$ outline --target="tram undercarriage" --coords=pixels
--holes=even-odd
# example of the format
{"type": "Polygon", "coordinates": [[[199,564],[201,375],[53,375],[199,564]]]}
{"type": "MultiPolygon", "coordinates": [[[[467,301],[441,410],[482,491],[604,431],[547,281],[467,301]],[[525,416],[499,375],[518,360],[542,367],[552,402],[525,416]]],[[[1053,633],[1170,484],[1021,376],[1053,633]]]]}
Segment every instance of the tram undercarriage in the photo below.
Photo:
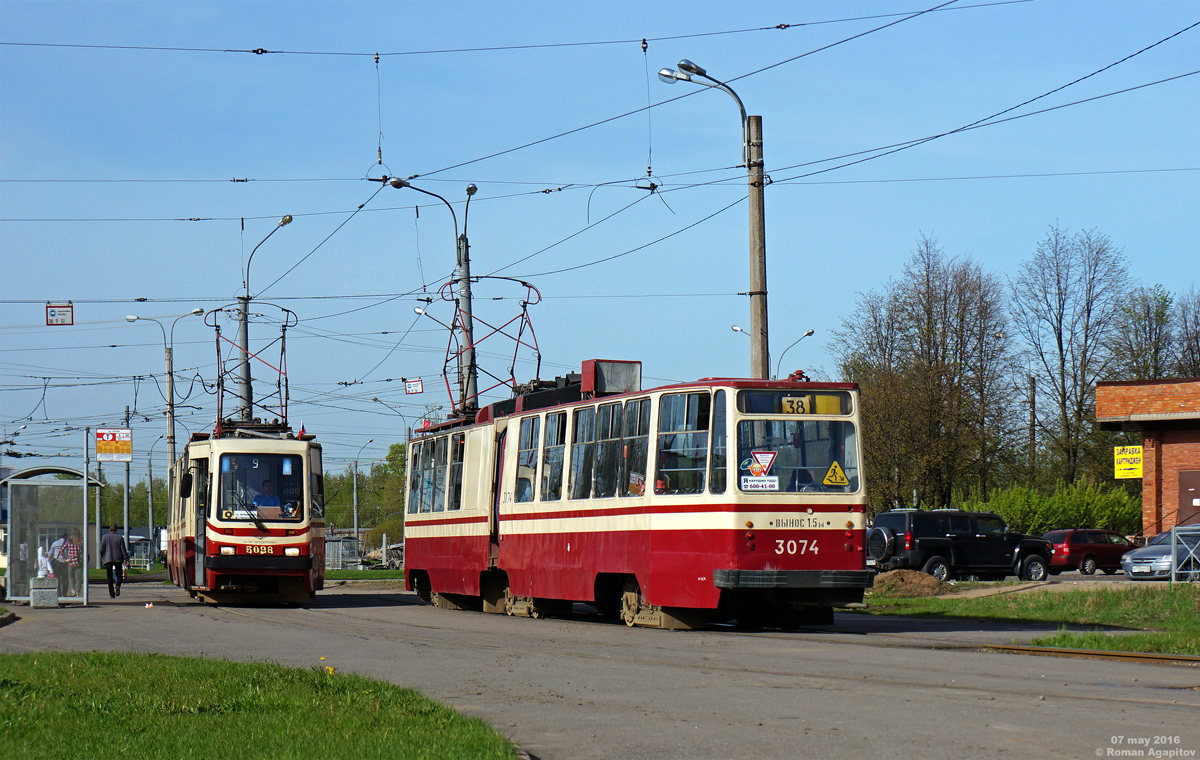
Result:
{"type": "MultiPolygon", "coordinates": [[[[802,627],[833,624],[833,608],[862,603],[863,587],[815,588],[722,589],[717,609],[664,607],[647,604],[634,575],[600,574],[596,581],[596,597],[594,601],[581,603],[593,606],[602,617],[619,619],[627,625],[668,630],[697,630],[712,624],[735,622],[744,628],[775,628],[790,630],[802,627]]],[[[492,570],[482,574],[480,584],[481,596],[431,591],[428,575],[416,570],[410,576],[411,586],[423,600],[445,610],[479,611],[528,618],[561,617],[572,614],[575,601],[513,595],[504,571],[492,570]]]]}
{"type": "Polygon", "coordinates": [[[279,604],[306,605],[315,594],[306,588],[305,578],[296,576],[234,575],[219,575],[215,586],[210,589],[189,589],[189,596],[209,604],[232,606],[242,604],[279,604]]]}

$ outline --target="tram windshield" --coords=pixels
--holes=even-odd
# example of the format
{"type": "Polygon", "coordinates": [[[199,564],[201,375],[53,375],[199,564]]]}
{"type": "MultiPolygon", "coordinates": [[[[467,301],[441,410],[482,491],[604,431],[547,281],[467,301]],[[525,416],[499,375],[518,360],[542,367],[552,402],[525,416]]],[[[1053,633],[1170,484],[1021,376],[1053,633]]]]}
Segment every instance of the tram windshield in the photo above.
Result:
{"type": "Polygon", "coordinates": [[[220,493],[218,508],[221,519],[232,521],[297,521],[303,518],[303,459],[297,455],[265,454],[223,454],[220,459],[219,489],[220,493]]]}
{"type": "Polygon", "coordinates": [[[744,492],[812,493],[851,493],[859,491],[859,474],[856,429],[850,421],[797,419],[742,419],[737,426],[738,478],[739,489],[744,492]]]}

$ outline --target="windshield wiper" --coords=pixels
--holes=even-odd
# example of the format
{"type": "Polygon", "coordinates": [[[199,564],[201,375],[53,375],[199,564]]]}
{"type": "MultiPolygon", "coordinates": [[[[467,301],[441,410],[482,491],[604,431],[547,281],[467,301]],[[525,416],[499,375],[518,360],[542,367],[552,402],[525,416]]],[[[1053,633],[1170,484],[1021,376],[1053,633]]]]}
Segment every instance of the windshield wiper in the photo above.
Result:
{"type": "Polygon", "coordinates": [[[234,490],[233,494],[238,503],[240,510],[245,512],[251,515],[251,519],[261,532],[266,533],[268,530],[265,523],[258,515],[256,506],[247,504],[242,494],[234,490]]]}

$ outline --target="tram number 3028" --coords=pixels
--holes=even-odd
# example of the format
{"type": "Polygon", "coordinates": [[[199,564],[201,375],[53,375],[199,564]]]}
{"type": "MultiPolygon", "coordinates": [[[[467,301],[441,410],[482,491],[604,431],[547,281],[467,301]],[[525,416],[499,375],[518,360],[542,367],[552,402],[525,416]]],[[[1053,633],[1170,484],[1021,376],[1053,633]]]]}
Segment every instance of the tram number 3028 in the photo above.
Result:
{"type": "Polygon", "coordinates": [[[820,553],[815,539],[811,541],[805,540],[790,540],[776,539],[776,554],[780,555],[785,554],[791,555],[811,553],[816,554],[820,553]]]}

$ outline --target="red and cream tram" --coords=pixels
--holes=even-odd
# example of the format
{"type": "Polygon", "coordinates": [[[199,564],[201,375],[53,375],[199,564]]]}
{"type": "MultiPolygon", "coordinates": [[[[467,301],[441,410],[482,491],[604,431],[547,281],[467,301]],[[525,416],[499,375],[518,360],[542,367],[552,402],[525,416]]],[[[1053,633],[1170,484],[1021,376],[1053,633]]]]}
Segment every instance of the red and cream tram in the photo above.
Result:
{"type": "Polygon", "coordinates": [[[286,426],[227,422],[227,427],[214,436],[195,435],[171,470],[173,487],[169,523],[168,569],[172,581],[205,601],[220,603],[242,600],[306,603],[324,585],[324,523],[321,448],[309,435],[294,436],[286,426]]]}
{"type": "Polygon", "coordinates": [[[865,566],[865,519],[856,385],[847,383],[715,379],[640,391],[640,363],[588,361],[582,373],[547,389],[484,407],[470,420],[453,420],[423,431],[409,443],[405,553],[407,586],[441,607],[533,616],[566,613],[574,602],[585,602],[634,626],[692,628],[733,617],[748,625],[789,626],[832,622],[832,608],[860,602],[871,577],[865,566]]]}

